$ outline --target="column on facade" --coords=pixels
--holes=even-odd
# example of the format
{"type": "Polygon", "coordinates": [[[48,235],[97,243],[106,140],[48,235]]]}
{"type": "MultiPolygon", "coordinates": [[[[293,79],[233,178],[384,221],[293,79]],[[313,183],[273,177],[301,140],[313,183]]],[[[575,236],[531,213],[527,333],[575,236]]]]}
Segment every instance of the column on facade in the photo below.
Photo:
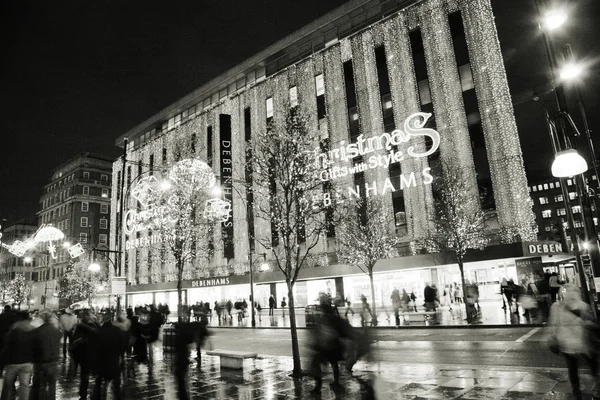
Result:
{"type": "Polygon", "coordinates": [[[244,103],[241,97],[236,96],[226,101],[227,114],[231,115],[231,120],[232,138],[231,142],[232,174],[232,213],[231,217],[233,222],[234,261],[238,263],[243,263],[247,262],[249,249],[248,222],[246,210],[247,198],[245,185],[246,157],[246,152],[244,122],[244,103]]]}
{"type": "MultiPolygon", "coordinates": [[[[269,253],[269,248],[264,246],[265,242],[270,243],[271,237],[271,226],[270,221],[264,213],[259,210],[269,210],[269,188],[260,186],[257,182],[260,182],[254,171],[254,175],[253,180],[254,210],[255,251],[258,253],[269,253]]],[[[252,137],[265,133],[267,128],[266,123],[266,99],[272,94],[268,89],[265,81],[248,90],[247,94],[247,98],[251,113],[252,137]]],[[[262,156],[259,154],[253,154],[254,159],[262,156]]]]}
{"type": "Polygon", "coordinates": [[[478,191],[470,139],[462,94],[462,90],[455,56],[448,18],[448,13],[443,0],[432,0],[420,6],[421,27],[430,87],[438,132],[441,136],[440,155],[443,162],[458,169],[464,180],[468,193],[468,202],[472,203],[474,208],[479,208],[478,191]]]}
{"type": "MultiPolygon", "coordinates": [[[[120,203],[121,189],[119,185],[120,181],[119,177],[122,169],[122,159],[119,158],[117,161],[113,162],[112,171],[111,194],[112,192],[110,207],[111,214],[110,219],[110,230],[109,241],[110,249],[114,251],[125,251],[125,247],[123,242],[122,250],[119,246],[118,241],[121,234],[119,231],[120,226],[116,221],[121,218],[120,209],[120,203]]],[[[114,261],[117,266],[120,260],[121,260],[122,254],[115,253],[114,261]]]]}
{"type": "MultiPolygon", "coordinates": [[[[337,148],[350,142],[350,134],[349,125],[344,72],[343,63],[341,56],[341,45],[337,45],[329,49],[324,55],[324,69],[325,101],[327,116],[327,126],[330,148],[337,148]]],[[[335,190],[345,194],[346,188],[352,187],[354,183],[352,174],[332,180],[331,183],[335,190]]],[[[351,161],[341,161],[335,164],[340,167],[351,167],[351,161]]],[[[342,226],[336,226],[336,235],[339,234],[339,230],[342,226]]]]}
{"type": "MultiPolygon", "coordinates": [[[[320,128],[318,119],[316,101],[316,89],[315,76],[321,73],[323,64],[322,59],[322,55],[318,54],[305,60],[297,65],[294,75],[296,79],[298,98],[298,105],[302,113],[306,118],[308,125],[307,129],[311,132],[318,132],[320,128]],[[318,71],[315,64],[319,64],[318,71]]],[[[322,224],[326,215],[323,214],[316,217],[323,220],[308,221],[306,229],[307,235],[315,231],[315,228],[322,224]]],[[[326,249],[326,238],[324,234],[319,236],[317,244],[313,249],[314,253],[324,252],[326,249]]],[[[322,195],[321,187],[310,195],[318,197],[322,195]]],[[[314,146],[315,149],[319,148],[319,143],[315,141],[314,146]]],[[[312,240],[309,236],[307,239],[312,240]]]]}
{"type": "MultiPolygon", "coordinates": [[[[379,87],[372,32],[368,30],[351,38],[352,55],[354,70],[354,78],[356,91],[360,133],[366,138],[377,136],[384,133],[383,117],[381,103],[381,96],[379,87]]],[[[383,194],[385,181],[389,178],[389,170],[385,166],[365,171],[365,187],[361,188],[361,192],[365,193],[367,197],[381,195],[383,213],[390,216],[389,221],[391,229],[395,229],[392,196],[388,190],[383,194]]],[[[387,154],[385,148],[369,155],[387,154]]]]}
{"type": "Polygon", "coordinates": [[[522,240],[535,240],[535,219],[529,194],[515,118],[500,46],[490,0],[462,0],[460,4],[475,86],[478,100],[491,176],[497,213],[500,226],[504,228],[510,236],[519,234],[522,240]]]}
{"type": "MultiPolygon", "coordinates": [[[[383,24],[384,36],[384,41],[387,57],[395,125],[398,129],[402,129],[404,122],[411,114],[420,111],[420,105],[408,28],[405,14],[400,14],[383,24]]],[[[430,230],[430,222],[434,212],[432,192],[430,185],[419,185],[404,190],[404,199],[407,218],[408,236],[415,241],[427,237],[430,230]]],[[[402,173],[419,175],[429,165],[426,157],[420,158],[406,157],[400,163],[402,173]]],[[[399,147],[403,154],[407,154],[407,149],[409,145],[414,147],[417,152],[423,152],[425,148],[425,142],[423,137],[411,138],[410,143],[403,143],[399,147]]]]}

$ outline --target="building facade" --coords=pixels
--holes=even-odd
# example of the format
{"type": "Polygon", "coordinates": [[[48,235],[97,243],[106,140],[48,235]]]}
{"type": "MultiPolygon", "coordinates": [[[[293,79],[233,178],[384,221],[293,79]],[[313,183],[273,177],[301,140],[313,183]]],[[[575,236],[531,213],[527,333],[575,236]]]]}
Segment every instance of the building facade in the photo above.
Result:
{"type": "MultiPolygon", "coordinates": [[[[454,166],[467,178],[470,196],[484,199],[482,206],[494,219],[489,225],[490,234],[508,247],[470,255],[466,277],[483,284],[482,293],[497,291],[496,285],[503,276],[516,278],[518,259],[526,255],[517,242],[535,240],[536,228],[514,115],[490,0],[447,0],[399,1],[353,0],[221,75],[120,137],[116,144],[122,146],[127,137],[125,183],[121,183],[122,160],[113,164],[113,193],[124,187],[125,210],[137,207],[129,192],[137,177],[160,170],[179,157],[177,148],[183,143],[199,158],[209,161],[218,176],[222,157],[230,158],[234,176],[244,176],[245,144],[254,133],[264,131],[270,118],[282,118],[285,108],[298,105],[309,118],[309,129],[316,130],[335,147],[402,129],[406,120],[418,112],[431,113],[427,127],[438,131],[441,138],[438,152],[423,158],[408,158],[381,168],[365,171],[362,178],[366,191],[387,181],[401,182],[402,175],[431,170],[434,176],[444,162],[454,166]]],[[[410,246],[428,236],[434,210],[433,185],[419,183],[403,189],[396,183],[393,191],[383,194],[384,206],[406,245],[399,249],[399,257],[381,261],[376,267],[376,303],[389,302],[389,294],[394,287],[420,292],[427,281],[444,285],[460,281],[459,271],[450,259],[433,261],[429,255],[415,255],[410,246]]],[[[254,220],[246,208],[244,184],[232,183],[233,248],[215,255],[210,261],[196,260],[184,273],[187,302],[248,298],[248,251],[265,252],[254,239],[254,231],[267,236],[271,230],[269,221],[254,220]],[[198,272],[197,263],[211,263],[212,272],[198,272]]],[[[128,281],[128,301],[134,304],[167,302],[173,309],[176,301],[173,265],[159,255],[165,250],[146,230],[129,235],[118,228],[120,196],[112,200],[111,242],[124,250],[121,261],[128,281]]],[[[357,300],[362,293],[370,297],[368,278],[357,269],[337,263],[334,237],[324,238],[315,251],[327,255],[326,266],[303,270],[296,286],[296,305],[312,303],[320,290],[357,300]]],[[[286,293],[282,275],[275,271],[257,274],[256,299],[264,305],[270,293],[281,299],[286,293]]],[[[421,138],[414,144],[420,148],[432,145],[421,138]]],[[[214,235],[221,237],[221,226],[216,226],[214,235]]],[[[256,192],[254,202],[265,201],[256,192]]]]}
{"type": "Polygon", "coordinates": [[[65,239],[57,245],[56,259],[52,258],[44,249],[39,249],[37,255],[39,268],[32,296],[36,306],[44,304],[56,306],[58,302],[56,295],[58,291],[58,281],[65,272],[71,258],[66,248],[62,245],[65,241],[71,244],[80,243],[88,252],[95,248],[109,248],[112,169],[113,159],[90,153],[81,153],[54,169],[51,175],[50,182],[44,186],[44,192],[40,199],[40,210],[37,214],[39,226],[46,225],[54,226],[64,233],[65,239]]]}
{"type": "MultiPolygon", "coordinates": [[[[16,274],[22,274],[28,280],[35,280],[36,276],[35,272],[37,265],[37,260],[32,257],[18,257],[11,253],[5,247],[0,247],[0,280],[10,280],[15,278],[16,274]]],[[[9,244],[13,243],[17,240],[24,242],[30,239],[34,235],[38,228],[35,221],[22,220],[3,227],[1,240],[5,243],[9,244]]]]}

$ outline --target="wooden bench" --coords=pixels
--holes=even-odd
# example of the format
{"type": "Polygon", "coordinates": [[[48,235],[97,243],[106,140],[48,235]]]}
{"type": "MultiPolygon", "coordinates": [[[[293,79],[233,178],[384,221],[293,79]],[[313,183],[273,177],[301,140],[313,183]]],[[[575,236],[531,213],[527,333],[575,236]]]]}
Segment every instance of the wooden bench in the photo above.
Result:
{"type": "Polygon", "coordinates": [[[425,321],[434,319],[436,316],[436,312],[432,311],[426,311],[424,312],[405,312],[399,313],[400,316],[405,317],[405,321],[408,322],[425,322],[425,321]]]}
{"type": "Polygon", "coordinates": [[[206,354],[210,356],[220,356],[220,367],[228,369],[243,369],[243,363],[244,359],[253,358],[257,358],[257,353],[226,350],[215,349],[217,350],[206,351],[206,354]]]}

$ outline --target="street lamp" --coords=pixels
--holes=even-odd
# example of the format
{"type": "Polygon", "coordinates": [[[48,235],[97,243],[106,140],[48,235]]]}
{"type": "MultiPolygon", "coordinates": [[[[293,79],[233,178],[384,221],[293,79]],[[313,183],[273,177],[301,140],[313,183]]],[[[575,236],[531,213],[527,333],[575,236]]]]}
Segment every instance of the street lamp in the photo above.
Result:
{"type": "Polygon", "coordinates": [[[250,282],[251,298],[251,311],[252,309],[251,318],[251,324],[252,328],[256,328],[256,322],[255,318],[254,305],[255,300],[254,297],[254,263],[262,257],[264,262],[261,265],[261,270],[264,271],[270,269],[266,261],[266,253],[254,253],[250,250],[249,255],[250,282]],[[253,259],[253,255],[257,255],[260,257],[253,259]]]}
{"type": "Polygon", "coordinates": [[[570,62],[569,62],[562,67],[560,71],[560,76],[561,80],[566,81],[573,79],[577,77],[582,73],[583,69],[580,65],[570,62]]]}
{"type": "Polygon", "coordinates": [[[568,150],[563,150],[556,153],[554,161],[551,168],[552,175],[556,177],[563,178],[575,176],[584,173],[589,169],[586,161],[575,149],[566,149],[568,150]]]}
{"type": "Polygon", "coordinates": [[[566,12],[562,9],[553,9],[548,11],[544,14],[543,21],[543,26],[549,31],[556,29],[564,24],[567,20],[567,16],[566,12]]]}

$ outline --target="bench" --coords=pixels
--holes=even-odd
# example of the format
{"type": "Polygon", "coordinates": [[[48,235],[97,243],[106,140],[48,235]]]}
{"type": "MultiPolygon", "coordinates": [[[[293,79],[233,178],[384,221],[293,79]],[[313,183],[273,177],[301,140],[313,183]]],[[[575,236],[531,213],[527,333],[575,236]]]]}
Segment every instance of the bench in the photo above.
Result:
{"type": "Polygon", "coordinates": [[[226,350],[215,349],[215,350],[207,351],[206,354],[210,356],[216,356],[220,357],[220,367],[228,369],[243,369],[243,363],[244,359],[255,358],[257,357],[257,353],[226,350]]]}
{"type": "Polygon", "coordinates": [[[406,323],[413,322],[426,322],[424,321],[435,319],[436,315],[436,312],[432,311],[426,311],[424,312],[403,312],[398,314],[403,317],[404,317],[406,323]]]}

